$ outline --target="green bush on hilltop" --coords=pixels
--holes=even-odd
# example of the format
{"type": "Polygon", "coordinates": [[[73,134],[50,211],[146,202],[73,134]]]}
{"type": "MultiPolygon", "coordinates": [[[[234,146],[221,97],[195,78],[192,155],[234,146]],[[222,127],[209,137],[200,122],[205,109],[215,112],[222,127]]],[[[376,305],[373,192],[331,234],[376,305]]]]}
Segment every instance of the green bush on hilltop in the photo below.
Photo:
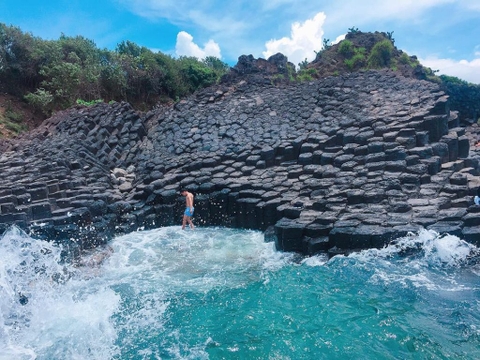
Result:
{"type": "Polygon", "coordinates": [[[354,52],[355,48],[354,45],[352,41],[346,39],[346,40],[341,41],[340,43],[337,51],[346,58],[348,59],[352,57],[354,55],[355,51],[354,52]]]}
{"type": "Polygon", "coordinates": [[[350,34],[354,34],[362,32],[357,28],[353,26],[350,28],[348,28],[348,33],[350,34]]]}
{"type": "Polygon", "coordinates": [[[398,62],[405,65],[409,65],[410,67],[415,68],[419,63],[414,56],[413,60],[407,53],[403,52],[402,53],[398,59],[398,62]]]}
{"type": "Polygon", "coordinates": [[[360,48],[354,48],[354,54],[350,59],[346,59],[345,58],[344,63],[350,71],[365,67],[366,62],[365,53],[366,53],[366,49],[362,47],[358,47],[360,48]]]}
{"type": "Polygon", "coordinates": [[[372,69],[376,69],[385,67],[389,67],[394,47],[390,40],[385,39],[376,43],[373,47],[370,53],[367,61],[368,67],[372,69]]]}

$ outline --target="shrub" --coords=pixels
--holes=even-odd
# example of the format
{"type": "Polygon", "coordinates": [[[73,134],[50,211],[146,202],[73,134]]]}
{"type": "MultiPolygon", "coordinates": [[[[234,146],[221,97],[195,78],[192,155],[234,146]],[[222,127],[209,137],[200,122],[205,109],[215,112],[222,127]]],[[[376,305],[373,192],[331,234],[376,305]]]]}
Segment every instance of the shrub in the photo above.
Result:
{"type": "Polygon", "coordinates": [[[404,53],[403,52],[399,58],[399,61],[401,64],[410,65],[410,59],[408,55],[409,54],[404,53]]]}
{"type": "Polygon", "coordinates": [[[313,77],[307,73],[301,73],[297,75],[297,80],[300,82],[312,81],[313,79],[313,77]]]}
{"type": "Polygon", "coordinates": [[[90,101],[86,101],[81,99],[77,99],[76,102],[76,104],[85,106],[89,107],[99,103],[101,103],[105,101],[102,99],[98,99],[90,101]]]}
{"type": "Polygon", "coordinates": [[[344,40],[341,42],[340,43],[337,51],[346,58],[348,59],[352,57],[353,56],[355,52],[353,43],[349,40],[344,40]]]}
{"type": "Polygon", "coordinates": [[[307,66],[309,62],[308,61],[306,57],[302,62],[298,63],[299,69],[301,70],[306,69],[307,66]]]}
{"type": "Polygon", "coordinates": [[[8,120],[5,124],[5,127],[16,134],[18,134],[27,130],[26,126],[24,124],[20,124],[12,122],[8,122],[8,120]]]}
{"type": "Polygon", "coordinates": [[[25,99],[32,105],[36,108],[42,111],[47,116],[51,115],[52,109],[52,105],[54,97],[49,91],[41,88],[39,88],[33,93],[29,93],[25,95],[25,99]]]}
{"type": "Polygon", "coordinates": [[[327,50],[331,48],[332,46],[332,42],[331,44],[330,39],[324,38],[323,41],[323,45],[322,50],[327,50]]]}
{"type": "Polygon", "coordinates": [[[442,82],[441,78],[435,75],[436,72],[438,72],[438,70],[432,70],[432,69],[428,67],[422,66],[422,69],[425,76],[425,80],[427,80],[436,83],[441,84],[442,82]]]}
{"type": "Polygon", "coordinates": [[[442,81],[443,82],[449,84],[467,85],[469,84],[467,81],[459,79],[458,77],[445,75],[441,75],[439,76],[442,81]]]}
{"type": "Polygon", "coordinates": [[[282,74],[274,74],[270,79],[271,84],[273,85],[284,82],[285,78],[286,77],[282,74]]]}
{"type": "Polygon", "coordinates": [[[398,58],[398,62],[405,65],[409,65],[410,67],[414,68],[419,64],[418,59],[417,61],[415,57],[411,57],[406,53],[402,53],[400,57],[398,58]]]}
{"type": "Polygon", "coordinates": [[[23,121],[23,115],[13,109],[10,100],[7,104],[5,112],[5,116],[8,120],[13,122],[20,123],[23,121]]]}
{"type": "Polygon", "coordinates": [[[372,49],[369,56],[368,61],[368,68],[380,68],[384,67],[389,66],[392,55],[394,48],[393,43],[389,40],[385,39],[376,43],[372,49]]]}
{"type": "Polygon", "coordinates": [[[4,126],[5,128],[6,129],[14,133],[14,134],[18,134],[27,130],[27,129],[26,125],[22,124],[21,121],[23,120],[21,114],[15,112],[13,111],[7,110],[6,109],[5,114],[0,113],[0,124],[4,126]]]}
{"type": "Polygon", "coordinates": [[[317,73],[317,72],[314,68],[311,68],[307,69],[301,69],[297,74],[297,81],[303,82],[306,81],[310,81],[314,79],[314,77],[317,73]]]}
{"type": "Polygon", "coordinates": [[[344,60],[344,63],[350,71],[360,68],[364,66],[365,66],[365,55],[366,49],[362,47],[360,48],[354,48],[354,54],[352,58],[344,60]]]}
{"type": "Polygon", "coordinates": [[[393,45],[395,42],[395,41],[393,37],[393,35],[394,31],[390,32],[387,32],[387,39],[391,41],[393,45]]]}

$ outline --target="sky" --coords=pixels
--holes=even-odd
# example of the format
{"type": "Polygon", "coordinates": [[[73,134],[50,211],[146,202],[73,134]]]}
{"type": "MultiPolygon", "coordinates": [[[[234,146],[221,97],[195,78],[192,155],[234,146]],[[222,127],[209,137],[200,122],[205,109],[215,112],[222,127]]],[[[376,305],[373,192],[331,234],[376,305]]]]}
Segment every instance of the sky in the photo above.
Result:
{"type": "Polygon", "coordinates": [[[119,43],[127,40],[150,49],[175,56],[195,56],[200,59],[206,56],[216,56],[231,66],[236,64],[239,56],[252,54],[255,58],[266,58],[278,52],[283,53],[295,65],[306,59],[310,62],[315,58],[315,52],[321,50],[325,38],[329,42],[339,42],[352,27],[364,32],[388,32],[393,34],[396,47],[410,55],[416,55],[422,64],[441,74],[453,76],[480,85],[480,0],[278,0],[64,0],[0,0],[0,22],[18,27],[23,31],[46,40],[57,40],[62,33],[67,36],[82,36],[95,42],[97,47],[114,50],[119,43]]]}

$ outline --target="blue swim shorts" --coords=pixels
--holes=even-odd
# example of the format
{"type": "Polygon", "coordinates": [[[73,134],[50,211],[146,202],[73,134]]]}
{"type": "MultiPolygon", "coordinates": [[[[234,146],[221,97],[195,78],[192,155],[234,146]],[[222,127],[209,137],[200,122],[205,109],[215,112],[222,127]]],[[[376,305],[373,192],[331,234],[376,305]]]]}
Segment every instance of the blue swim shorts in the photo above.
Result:
{"type": "Polygon", "coordinates": [[[193,216],[194,212],[194,208],[193,207],[191,208],[187,207],[185,210],[184,215],[189,217],[193,216]]]}

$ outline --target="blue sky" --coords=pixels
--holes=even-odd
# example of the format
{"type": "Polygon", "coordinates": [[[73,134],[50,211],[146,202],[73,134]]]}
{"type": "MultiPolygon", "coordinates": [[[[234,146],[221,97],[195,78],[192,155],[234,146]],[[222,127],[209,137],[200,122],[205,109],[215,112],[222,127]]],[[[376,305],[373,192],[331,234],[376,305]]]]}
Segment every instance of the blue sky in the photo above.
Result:
{"type": "Polygon", "coordinates": [[[120,41],[128,40],[145,47],[175,56],[186,55],[201,58],[207,55],[217,56],[232,66],[236,63],[239,56],[245,54],[265,58],[277,52],[283,52],[295,65],[306,58],[310,61],[314,59],[316,51],[321,49],[324,38],[335,41],[347,33],[349,28],[355,27],[364,32],[373,31],[393,32],[396,46],[410,55],[416,55],[424,65],[428,66],[442,74],[452,75],[474,83],[480,84],[480,0],[397,0],[393,1],[377,0],[234,0],[95,0],[0,0],[0,22],[20,27],[24,31],[45,39],[58,39],[61,33],[70,36],[81,35],[94,41],[98,47],[113,50],[120,41]]]}

